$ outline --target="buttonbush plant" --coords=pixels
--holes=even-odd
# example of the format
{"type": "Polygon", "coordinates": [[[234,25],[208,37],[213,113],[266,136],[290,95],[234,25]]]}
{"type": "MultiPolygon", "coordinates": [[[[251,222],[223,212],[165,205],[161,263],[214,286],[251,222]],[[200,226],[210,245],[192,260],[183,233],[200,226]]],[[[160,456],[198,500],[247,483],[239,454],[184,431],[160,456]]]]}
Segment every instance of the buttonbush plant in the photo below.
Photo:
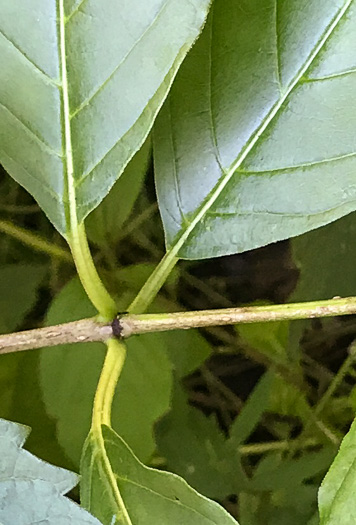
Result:
{"type": "MultiPolygon", "coordinates": [[[[114,525],[207,524],[274,525],[356,524],[355,486],[356,430],[352,420],[355,403],[354,347],[347,338],[348,356],[333,371],[309,358],[309,380],[300,340],[313,326],[306,320],[293,323],[288,319],[356,313],[354,257],[356,194],[356,0],[155,0],[0,0],[0,160],[4,169],[0,181],[0,333],[0,376],[1,524],[72,523],[114,525]],[[194,261],[241,253],[292,237],[292,255],[299,267],[299,280],[288,304],[232,309],[231,299],[190,272],[194,261]],[[211,373],[207,364],[214,339],[235,352],[237,348],[265,368],[243,402],[211,373]],[[197,410],[184,387],[199,367],[208,386],[230,407],[216,415],[197,410]],[[195,291],[227,310],[177,315],[181,282],[185,279],[195,291]],[[182,329],[231,323],[232,330],[211,329],[208,338],[201,332],[182,329]],[[23,447],[29,431],[23,424],[34,427],[28,453],[23,447]],[[15,330],[41,327],[36,336],[15,330]],[[164,232],[165,254],[161,253],[160,233],[164,232]],[[79,478],[72,471],[80,471],[79,491],[72,490],[79,478]],[[87,331],[77,332],[88,317],[87,331]],[[163,227],[156,221],[157,204],[163,227]],[[154,172],[155,194],[149,176],[154,172]],[[260,428],[268,438],[258,439],[260,428]]],[[[354,334],[353,321],[336,324],[342,336],[354,334]]],[[[320,325],[334,338],[335,320],[320,325]]]]}

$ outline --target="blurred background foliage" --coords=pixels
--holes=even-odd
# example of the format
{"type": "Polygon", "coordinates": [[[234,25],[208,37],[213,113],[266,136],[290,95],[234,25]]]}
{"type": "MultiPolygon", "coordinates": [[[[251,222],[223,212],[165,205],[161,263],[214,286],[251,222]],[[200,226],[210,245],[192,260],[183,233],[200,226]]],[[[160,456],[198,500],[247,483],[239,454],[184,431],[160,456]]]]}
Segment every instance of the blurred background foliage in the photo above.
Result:
{"type": "MultiPolygon", "coordinates": [[[[113,425],[145,464],[179,473],[200,492],[219,501],[244,525],[312,525],[318,523],[316,501],[318,486],[335,456],[341,439],[349,427],[356,409],[355,362],[350,348],[356,333],[356,318],[349,318],[261,324],[140,336],[129,340],[128,359],[116,395],[113,410],[113,425]]],[[[152,306],[152,312],[225,307],[250,304],[328,299],[334,296],[356,295],[355,251],[356,213],[334,223],[294,239],[242,254],[203,261],[181,261],[152,306]]],[[[77,471],[82,446],[90,424],[92,402],[105,350],[101,344],[82,344],[0,356],[0,416],[33,427],[26,447],[43,459],[77,471]]],[[[76,276],[68,248],[28,193],[1,171],[0,176],[0,331],[4,333],[77,319],[95,314],[76,276]]],[[[164,253],[163,233],[157,207],[152,173],[151,144],[148,140],[104,201],[88,218],[87,229],[95,261],[104,280],[117,299],[118,309],[124,311],[164,253]]]]}

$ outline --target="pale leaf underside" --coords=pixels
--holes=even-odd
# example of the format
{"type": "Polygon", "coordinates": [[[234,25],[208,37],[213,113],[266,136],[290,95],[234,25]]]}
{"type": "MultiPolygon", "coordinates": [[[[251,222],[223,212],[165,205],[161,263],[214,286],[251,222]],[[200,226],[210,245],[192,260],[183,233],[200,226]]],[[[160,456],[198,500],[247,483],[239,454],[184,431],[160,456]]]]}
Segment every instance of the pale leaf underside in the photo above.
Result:
{"type": "Polygon", "coordinates": [[[210,0],[132,0],[128,2],[124,0],[27,0],[25,6],[22,0],[0,0],[0,160],[8,172],[33,195],[58,230],[65,235],[70,229],[70,209],[75,209],[79,223],[103,199],[130,159],[142,144],[165,97],[181,61],[197,36],[206,16],[210,0]]]}
{"type": "Polygon", "coordinates": [[[289,2],[278,0],[255,0],[236,2],[232,0],[216,0],[203,33],[182,67],[155,126],[155,160],[158,197],[166,235],[167,247],[183,258],[202,258],[240,252],[299,234],[332,221],[356,209],[356,31],[356,2],[352,0],[297,0],[289,2]]]}
{"type": "Polygon", "coordinates": [[[0,523],[7,524],[35,525],[41,523],[50,525],[67,524],[74,523],[78,525],[100,525],[99,521],[63,495],[74,487],[78,480],[78,476],[73,473],[46,463],[31,454],[22,448],[29,432],[28,428],[21,425],[0,419],[0,448],[1,452],[0,473],[0,523]]]}

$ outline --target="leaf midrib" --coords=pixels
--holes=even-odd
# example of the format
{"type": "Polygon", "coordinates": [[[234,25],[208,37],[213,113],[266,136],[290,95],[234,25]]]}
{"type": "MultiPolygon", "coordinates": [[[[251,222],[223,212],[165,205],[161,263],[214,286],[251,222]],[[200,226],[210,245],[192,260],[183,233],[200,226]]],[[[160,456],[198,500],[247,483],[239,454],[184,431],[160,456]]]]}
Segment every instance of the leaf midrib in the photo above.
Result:
{"type": "MultiPolygon", "coordinates": [[[[104,476],[103,483],[107,485],[109,492],[111,492],[118,510],[122,514],[125,519],[125,525],[133,525],[130,515],[118,487],[116,480],[116,475],[112,468],[109,456],[108,456],[105,444],[105,440],[102,433],[102,426],[97,432],[93,428],[91,432],[92,440],[91,446],[92,444],[93,451],[90,463],[90,471],[93,475],[93,468],[96,460],[98,464],[100,464],[104,471],[104,476]]],[[[90,480],[93,479],[91,475],[90,480]]]]}
{"type": "Polygon", "coordinates": [[[65,192],[68,198],[64,195],[63,202],[68,202],[69,206],[69,215],[65,213],[66,217],[67,233],[78,226],[76,206],[76,199],[74,181],[74,168],[71,135],[69,93],[69,88],[67,74],[66,45],[65,34],[65,29],[66,21],[64,7],[64,0],[59,0],[59,49],[61,69],[62,99],[62,135],[64,142],[64,167],[65,192]]]}
{"type": "MultiPolygon", "coordinates": [[[[216,521],[211,520],[211,518],[205,514],[191,507],[179,500],[173,500],[172,498],[161,493],[148,486],[143,485],[137,481],[124,476],[122,476],[116,473],[115,475],[116,479],[121,481],[121,482],[130,484],[150,493],[155,496],[166,500],[172,503],[180,506],[210,521],[212,525],[216,525],[216,521]]],[[[118,448],[116,442],[111,438],[104,438],[104,442],[109,444],[115,448],[118,448]]],[[[155,470],[148,467],[142,466],[140,467],[146,470],[155,470]]],[[[179,477],[174,474],[170,473],[169,474],[179,479],[179,477]]],[[[105,455],[108,457],[108,454],[105,455]]]]}
{"type": "Polygon", "coordinates": [[[170,249],[168,253],[170,258],[177,257],[179,251],[183,246],[194,229],[204,217],[209,210],[218,198],[225,187],[251,151],[267,128],[271,124],[281,108],[294,89],[300,82],[306,72],[310,67],[319,53],[342,19],[354,0],[346,0],[344,4],[327,28],[303,65],[297,73],[282,97],[278,101],[271,109],[257,130],[247,143],[235,161],[228,170],[223,171],[223,175],[215,187],[205,199],[197,211],[194,218],[183,232],[177,238],[176,242],[170,249]]]}

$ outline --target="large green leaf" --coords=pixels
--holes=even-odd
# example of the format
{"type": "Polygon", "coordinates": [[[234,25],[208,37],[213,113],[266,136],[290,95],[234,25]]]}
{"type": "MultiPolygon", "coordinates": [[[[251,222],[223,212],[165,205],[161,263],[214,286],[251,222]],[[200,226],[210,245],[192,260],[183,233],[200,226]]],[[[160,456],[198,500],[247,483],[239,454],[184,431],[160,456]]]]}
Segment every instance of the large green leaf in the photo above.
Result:
{"type": "Polygon", "coordinates": [[[356,255],[356,212],[334,223],[294,239],[292,245],[294,259],[300,270],[300,275],[297,286],[291,298],[294,302],[329,299],[335,296],[349,296],[356,295],[356,274],[354,266],[354,262],[356,255]]]}
{"type": "Polygon", "coordinates": [[[315,516],[317,487],[313,484],[309,484],[302,486],[297,486],[288,484],[283,491],[256,494],[250,493],[247,494],[243,493],[239,494],[239,516],[240,520],[243,525],[316,525],[319,523],[308,519],[314,514],[315,516]]]}
{"type": "Polygon", "coordinates": [[[271,373],[266,373],[261,379],[247,400],[242,410],[230,428],[228,440],[223,434],[212,417],[208,418],[195,408],[188,405],[187,397],[179,386],[175,388],[171,411],[159,421],[156,427],[156,433],[159,452],[166,458],[169,469],[182,476],[195,488],[207,496],[221,499],[244,490],[248,490],[249,482],[242,466],[238,447],[251,435],[268,406],[273,377],[271,373]]]}
{"type": "Polygon", "coordinates": [[[33,195],[58,230],[65,236],[76,212],[79,223],[103,199],[130,159],[142,144],[167,93],[179,66],[199,32],[206,16],[210,0],[133,0],[129,2],[121,0],[27,0],[25,6],[22,0],[0,0],[0,50],[1,58],[0,81],[0,160],[8,172],[33,195]]]}
{"type": "MultiPolygon", "coordinates": [[[[39,385],[38,368],[38,351],[5,354],[0,356],[0,417],[14,419],[31,427],[32,431],[27,442],[27,448],[43,458],[59,464],[64,465],[64,458],[54,438],[54,424],[45,413],[41,390],[39,385]]],[[[45,266],[25,264],[13,264],[0,267],[0,332],[8,332],[19,328],[25,317],[34,306],[38,298],[38,289],[43,280],[46,269],[45,266]]]]}
{"type": "Polygon", "coordinates": [[[335,456],[335,448],[331,446],[325,446],[317,451],[306,452],[299,457],[293,458],[284,457],[278,453],[271,453],[263,458],[256,469],[251,484],[253,490],[262,491],[284,490],[293,487],[297,488],[302,482],[324,473],[327,469],[335,456]]]}
{"type": "Polygon", "coordinates": [[[25,316],[36,303],[38,289],[45,275],[46,270],[45,266],[25,264],[10,264],[0,267],[0,333],[10,332],[18,328],[25,316]]]}
{"type": "Polygon", "coordinates": [[[168,470],[172,471],[181,476],[192,486],[207,497],[223,499],[242,490],[246,490],[248,486],[248,480],[242,467],[238,449],[233,442],[228,442],[220,429],[214,417],[207,418],[202,412],[188,404],[187,396],[179,385],[176,385],[172,401],[171,411],[160,420],[156,426],[156,438],[159,452],[166,460],[168,470]]]}
{"type": "Polygon", "coordinates": [[[356,115],[353,109],[356,105],[356,4],[355,0],[215,0],[209,20],[199,40],[183,65],[155,126],[155,160],[158,197],[165,230],[167,246],[173,255],[195,259],[245,251],[281,239],[290,237],[320,226],[356,209],[356,115]]]}
{"type": "Polygon", "coordinates": [[[319,501],[320,525],[353,525],[356,521],[356,501],[355,497],[356,485],[356,464],[355,457],[356,435],[356,423],[354,422],[349,432],[344,439],[342,443],[338,454],[323,482],[319,491],[319,501]]]}
{"type": "Polygon", "coordinates": [[[78,525],[100,525],[98,520],[74,503],[62,495],[68,492],[78,481],[78,476],[73,473],[46,463],[26,451],[22,447],[29,432],[29,428],[1,419],[0,424],[0,452],[1,456],[0,473],[0,521],[2,525],[33,525],[41,523],[51,525],[55,525],[72,523],[78,525]]]}
{"type": "Polygon", "coordinates": [[[236,525],[236,521],[220,506],[200,495],[187,485],[185,481],[176,475],[147,468],[140,463],[127,446],[109,427],[102,427],[104,456],[93,433],[88,436],[83,455],[81,471],[82,476],[81,491],[81,498],[83,506],[89,510],[101,520],[104,525],[114,525],[118,523],[125,525],[180,525],[184,524],[195,525],[236,525]],[[105,461],[110,463],[115,478],[116,488],[113,492],[104,474],[107,467],[105,461]]]}
{"type": "MultiPolygon", "coordinates": [[[[155,450],[155,445],[152,428],[154,423],[169,407],[172,383],[172,367],[166,352],[165,341],[158,333],[128,340],[128,354],[114,400],[112,415],[113,426],[128,443],[141,460],[148,461],[155,450]]],[[[48,413],[56,419],[58,441],[74,464],[78,466],[83,444],[90,428],[93,401],[105,353],[105,345],[98,343],[89,343],[80,345],[65,345],[51,349],[44,348],[41,352],[41,360],[40,369],[43,397],[48,413]]],[[[47,315],[47,323],[51,325],[94,315],[95,311],[77,278],[68,284],[54,300],[47,315]]]]}
{"type": "MultiPolygon", "coordinates": [[[[347,216],[333,223],[295,238],[292,243],[293,258],[300,271],[299,279],[295,290],[289,299],[290,302],[296,302],[329,299],[335,296],[351,296],[356,294],[356,276],[353,261],[356,256],[355,236],[356,232],[356,213],[352,213],[347,216]]],[[[311,322],[309,319],[291,322],[290,331],[290,350],[299,356],[300,339],[311,322]]]]}

